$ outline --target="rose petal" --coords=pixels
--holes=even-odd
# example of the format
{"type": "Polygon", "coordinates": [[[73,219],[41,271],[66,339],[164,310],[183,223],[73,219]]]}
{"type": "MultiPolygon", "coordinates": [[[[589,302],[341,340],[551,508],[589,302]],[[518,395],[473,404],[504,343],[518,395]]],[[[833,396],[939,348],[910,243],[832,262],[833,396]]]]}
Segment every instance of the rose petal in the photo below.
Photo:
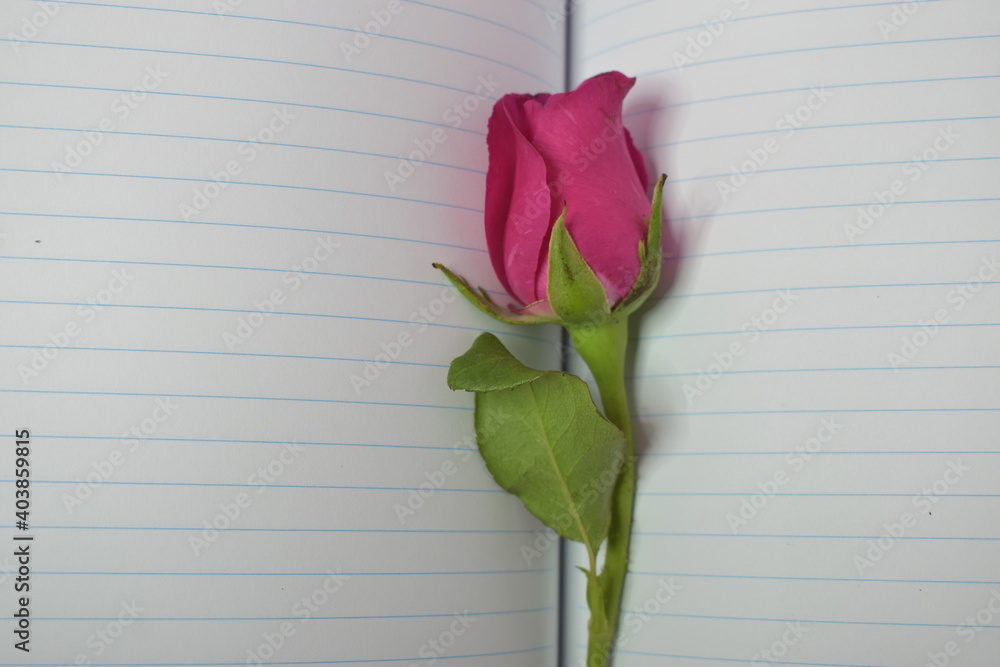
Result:
{"type": "Polygon", "coordinates": [[[572,92],[550,96],[543,104],[529,100],[524,101],[524,112],[531,131],[528,135],[547,165],[547,175],[550,185],[555,185],[551,204],[550,219],[556,220],[564,204],[568,204],[567,227],[579,249],[608,291],[609,297],[615,303],[628,293],[640,269],[637,247],[646,234],[645,216],[649,214],[649,200],[646,193],[645,168],[638,153],[626,135],[622,122],[622,101],[636,81],[617,72],[611,72],[588,79],[572,92]]]}
{"type": "Polygon", "coordinates": [[[647,191],[649,187],[649,179],[644,157],[634,144],[633,140],[630,133],[627,128],[623,128],[628,149],[634,164],[644,191],[647,191]]]}
{"type": "Polygon", "coordinates": [[[489,122],[487,138],[490,158],[486,192],[486,226],[487,242],[494,269],[508,293],[524,305],[538,300],[535,290],[535,276],[545,244],[549,225],[550,195],[546,183],[546,168],[543,159],[519,129],[525,126],[522,105],[531,101],[531,95],[507,95],[496,104],[489,122]]]}
{"type": "Polygon", "coordinates": [[[489,163],[486,181],[485,204],[485,231],[488,251],[494,270],[502,285],[509,294],[514,295],[505,272],[504,243],[508,212],[512,202],[516,161],[516,151],[514,137],[515,130],[505,108],[507,104],[519,105],[529,95],[506,95],[494,105],[488,124],[487,140],[489,163]]]}

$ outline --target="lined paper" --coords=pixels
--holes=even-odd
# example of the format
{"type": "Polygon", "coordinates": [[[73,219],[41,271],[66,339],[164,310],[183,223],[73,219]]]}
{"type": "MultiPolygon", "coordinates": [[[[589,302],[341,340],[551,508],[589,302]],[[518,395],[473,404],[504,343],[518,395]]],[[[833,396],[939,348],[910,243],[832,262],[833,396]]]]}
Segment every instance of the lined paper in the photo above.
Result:
{"type": "MultiPolygon", "coordinates": [[[[457,299],[430,264],[437,260],[496,292],[481,230],[486,118],[493,101],[507,91],[551,89],[563,81],[562,34],[540,19],[549,2],[467,6],[456,2],[189,0],[181,2],[9,2],[2,7],[0,50],[0,227],[4,459],[1,465],[5,536],[32,535],[30,654],[13,648],[13,620],[6,614],[0,664],[63,665],[419,664],[552,665],[557,645],[557,547],[526,560],[521,546],[536,542],[540,526],[514,499],[499,491],[472,452],[471,400],[445,388],[446,365],[484,329],[495,331],[523,358],[542,367],[557,363],[555,331],[502,329],[457,299]],[[29,531],[14,529],[14,431],[30,430],[31,500],[29,531]]],[[[13,546],[2,556],[4,609],[14,609],[13,546]]]]}
{"type": "MultiPolygon", "coordinates": [[[[1000,510],[998,306],[1000,302],[999,163],[1000,159],[1000,14],[992,4],[957,2],[610,2],[595,0],[578,6],[574,20],[573,81],[613,68],[640,76],[626,106],[626,122],[654,172],[670,174],[664,200],[674,241],[666,265],[677,277],[642,317],[632,381],[642,454],[633,565],[617,665],[774,665],[898,666],[995,664],[1000,642],[1000,510]]],[[[570,665],[582,664],[584,607],[578,587],[566,587],[579,622],[566,640],[570,665]]]]}

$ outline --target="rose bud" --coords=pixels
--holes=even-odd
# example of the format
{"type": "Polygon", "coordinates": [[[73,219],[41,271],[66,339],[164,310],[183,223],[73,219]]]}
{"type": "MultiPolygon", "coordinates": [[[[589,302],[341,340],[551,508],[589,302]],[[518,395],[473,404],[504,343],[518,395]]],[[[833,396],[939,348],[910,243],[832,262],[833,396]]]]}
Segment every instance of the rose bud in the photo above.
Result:
{"type": "Polygon", "coordinates": [[[491,316],[514,323],[558,322],[567,326],[600,325],[612,317],[627,315],[641,304],[658,281],[661,251],[660,206],[663,178],[658,182],[652,204],[647,194],[648,180],[642,157],[622,123],[622,102],[636,80],[614,71],[585,80],[575,91],[559,94],[506,94],[495,104],[488,126],[489,165],[486,184],[485,229],[490,258],[502,286],[519,303],[506,310],[443,266],[437,265],[463,294],[491,316]]]}

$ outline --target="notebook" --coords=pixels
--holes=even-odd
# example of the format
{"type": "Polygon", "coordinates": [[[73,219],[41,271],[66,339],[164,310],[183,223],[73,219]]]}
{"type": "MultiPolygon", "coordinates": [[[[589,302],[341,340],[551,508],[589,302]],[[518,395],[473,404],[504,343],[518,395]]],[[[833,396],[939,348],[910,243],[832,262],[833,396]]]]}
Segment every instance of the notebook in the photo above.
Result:
{"type": "Polygon", "coordinates": [[[955,0],[901,3],[848,0],[627,0],[463,2],[456,0],[114,0],[91,2],[11,0],[0,7],[0,234],[3,481],[2,665],[452,665],[522,667],[583,664],[586,616],[577,548],[560,542],[491,480],[475,450],[470,396],[445,387],[446,366],[482,331],[493,331],[526,364],[586,373],[554,327],[503,327],[459,299],[430,263],[440,262],[504,299],[484,251],[485,119],[503,93],[560,91],[612,68],[637,77],[624,116],[651,173],[667,173],[664,282],[633,324],[629,379],[640,452],[637,517],[615,665],[988,666],[1000,655],[1000,402],[1000,227],[1000,11],[993,3],[955,0]]]}

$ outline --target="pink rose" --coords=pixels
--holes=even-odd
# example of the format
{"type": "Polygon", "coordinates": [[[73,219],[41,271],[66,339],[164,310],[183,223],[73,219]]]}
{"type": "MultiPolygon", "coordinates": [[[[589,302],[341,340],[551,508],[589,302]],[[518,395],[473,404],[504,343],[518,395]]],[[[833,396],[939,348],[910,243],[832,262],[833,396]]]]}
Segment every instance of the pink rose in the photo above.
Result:
{"type": "Polygon", "coordinates": [[[492,333],[481,334],[470,350],[452,362],[448,374],[448,387],[475,392],[475,423],[479,447],[498,484],[524,501],[525,506],[564,537],[585,543],[592,567],[588,574],[587,596],[591,612],[588,664],[608,665],[610,639],[615,636],[628,560],[635,491],[635,455],[625,377],[628,319],[653,291],[659,281],[662,257],[662,191],[666,176],[659,177],[651,199],[647,196],[648,178],[643,162],[622,122],[622,102],[636,80],[614,71],[588,79],[572,92],[561,94],[507,94],[496,103],[488,125],[489,166],[486,185],[485,230],[491,262],[506,291],[520,303],[506,308],[444,266],[435,263],[461,294],[488,315],[511,324],[559,323],[566,330],[582,360],[591,368],[605,414],[598,412],[582,380],[565,372],[537,371],[519,362],[492,333]],[[518,417],[500,429],[483,428],[483,414],[506,405],[518,417]],[[604,492],[595,502],[587,485],[611,472],[615,485],[601,484],[604,492]],[[607,537],[603,570],[598,574],[595,557],[607,537]],[[565,516],[576,518],[568,528],[565,516]]]}
{"type": "Polygon", "coordinates": [[[642,157],[622,123],[622,102],[636,80],[614,71],[585,80],[576,90],[564,94],[506,95],[496,103],[488,127],[489,170],[487,175],[485,221],[487,242],[494,270],[508,293],[529,309],[540,315],[550,313],[547,289],[549,240],[554,225],[566,206],[566,227],[580,253],[602,284],[612,308],[630,292],[640,272],[639,242],[646,238],[651,203],[647,194],[648,180],[642,157]]]}
{"type": "Polygon", "coordinates": [[[478,308],[501,320],[518,323],[557,322],[570,326],[593,324],[634,311],[654,288],[660,274],[660,200],[663,178],[657,183],[653,203],[647,194],[648,180],[642,157],[622,123],[622,102],[636,81],[618,72],[608,72],[584,81],[575,91],[559,94],[507,94],[498,101],[489,120],[487,141],[489,156],[485,208],[486,239],[493,268],[506,291],[519,303],[508,310],[493,302],[483,290],[474,290],[463,278],[436,264],[478,308]]]}

